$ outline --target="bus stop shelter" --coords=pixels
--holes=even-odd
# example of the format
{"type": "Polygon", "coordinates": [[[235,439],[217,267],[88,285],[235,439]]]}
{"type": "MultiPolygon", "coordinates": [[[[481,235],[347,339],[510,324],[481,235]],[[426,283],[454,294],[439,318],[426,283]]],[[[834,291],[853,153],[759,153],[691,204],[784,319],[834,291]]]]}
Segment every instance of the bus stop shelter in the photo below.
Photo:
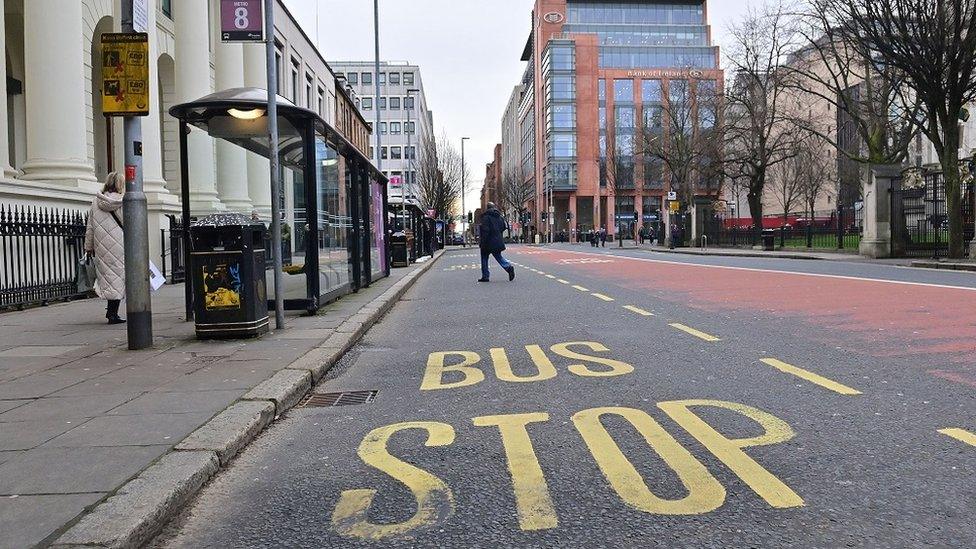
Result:
{"type": "MultiPolygon", "coordinates": [[[[191,131],[202,131],[214,138],[228,141],[265,158],[277,153],[279,160],[279,181],[282,188],[282,226],[283,288],[285,309],[314,313],[321,306],[389,274],[389,252],[387,235],[387,179],[356,146],[313,111],[298,106],[278,95],[279,151],[270,151],[267,112],[267,91],[259,88],[236,88],[218,92],[171,108],[169,112],[180,123],[181,192],[183,227],[189,227],[194,218],[215,212],[191,210],[190,190],[194,183],[190,178],[187,137],[191,131]]],[[[192,310],[192,276],[187,276],[186,295],[188,319],[192,310]]],[[[189,266],[189,230],[184,230],[184,264],[189,266]]],[[[273,291],[270,247],[266,273],[269,293],[273,291]]],[[[239,212],[256,217],[257,212],[239,212]]]]}

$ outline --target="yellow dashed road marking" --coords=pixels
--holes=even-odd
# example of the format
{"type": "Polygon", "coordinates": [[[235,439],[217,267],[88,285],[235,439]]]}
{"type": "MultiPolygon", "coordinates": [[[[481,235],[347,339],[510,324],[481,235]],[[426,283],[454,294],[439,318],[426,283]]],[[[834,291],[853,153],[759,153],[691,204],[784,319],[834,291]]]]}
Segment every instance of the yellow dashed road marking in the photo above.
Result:
{"type": "Polygon", "coordinates": [[[604,301],[614,301],[614,298],[612,298],[603,294],[599,293],[592,293],[591,295],[600,299],[604,301]]]}
{"type": "Polygon", "coordinates": [[[853,396],[863,394],[857,390],[814,373],[776,359],[765,358],[760,361],[783,372],[791,374],[828,389],[843,395],[853,396]]]}
{"type": "Polygon", "coordinates": [[[590,291],[586,288],[578,285],[572,285],[573,288],[583,292],[588,292],[590,291]]]}
{"type": "Polygon", "coordinates": [[[947,428],[938,430],[938,432],[970,445],[976,447],[976,434],[960,428],[947,428]]]}
{"type": "Polygon", "coordinates": [[[637,307],[632,305],[628,305],[623,307],[628,310],[643,316],[654,316],[654,314],[650,312],[637,307]]]}
{"type": "Polygon", "coordinates": [[[713,342],[721,341],[716,337],[679,323],[671,323],[670,326],[706,341],[713,342]]]}

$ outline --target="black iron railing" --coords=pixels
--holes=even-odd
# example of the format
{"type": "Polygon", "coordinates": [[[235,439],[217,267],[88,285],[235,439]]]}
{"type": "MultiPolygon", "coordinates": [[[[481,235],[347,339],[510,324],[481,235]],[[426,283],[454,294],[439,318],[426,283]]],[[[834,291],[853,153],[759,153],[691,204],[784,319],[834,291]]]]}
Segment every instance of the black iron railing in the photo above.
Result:
{"type": "Polygon", "coordinates": [[[181,219],[175,215],[167,215],[169,222],[169,229],[160,229],[160,239],[162,253],[160,271],[169,284],[177,284],[185,281],[185,271],[183,247],[183,227],[181,219]]]}
{"type": "Polygon", "coordinates": [[[49,209],[21,206],[16,207],[0,205],[0,308],[16,307],[21,308],[25,305],[75,297],[88,294],[78,291],[77,278],[79,263],[83,253],[87,216],[79,211],[49,209]]]}
{"type": "MultiPolygon", "coordinates": [[[[763,232],[774,234],[776,247],[788,249],[827,250],[843,250],[856,253],[863,233],[863,209],[861,204],[850,206],[844,206],[834,210],[792,214],[788,216],[778,215],[768,215],[763,217],[763,232]]],[[[749,247],[761,244],[760,233],[752,223],[717,216],[705,223],[705,233],[708,237],[708,245],[728,247],[749,247]]]]}

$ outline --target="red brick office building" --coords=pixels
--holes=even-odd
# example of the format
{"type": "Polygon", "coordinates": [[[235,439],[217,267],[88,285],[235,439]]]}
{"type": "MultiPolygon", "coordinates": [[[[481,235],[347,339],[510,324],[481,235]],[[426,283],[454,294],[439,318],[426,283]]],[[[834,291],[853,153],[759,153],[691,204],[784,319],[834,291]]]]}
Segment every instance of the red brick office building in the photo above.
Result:
{"type": "Polygon", "coordinates": [[[643,124],[658,124],[663,132],[669,131],[661,116],[674,80],[689,80],[695,90],[705,82],[720,93],[723,85],[719,48],[713,45],[705,0],[656,0],[536,0],[531,34],[521,59],[529,64],[522,82],[527,86],[519,105],[520,152],[522,159],[521,176],[535,186],[535,196],[527,205],[535,231],[547,235],[547,223],[542,221],[547,210],[554,210],[555,233],[604,227],[613,235],[621,225],[633,231],[636,211],[643,224],[661,227],[670,178],[661,162],[634,151],[635,130],[643,124]],[[614,165],[630,166],[616,172],[608,189],[607,146],[613,147],[614,165]]]}

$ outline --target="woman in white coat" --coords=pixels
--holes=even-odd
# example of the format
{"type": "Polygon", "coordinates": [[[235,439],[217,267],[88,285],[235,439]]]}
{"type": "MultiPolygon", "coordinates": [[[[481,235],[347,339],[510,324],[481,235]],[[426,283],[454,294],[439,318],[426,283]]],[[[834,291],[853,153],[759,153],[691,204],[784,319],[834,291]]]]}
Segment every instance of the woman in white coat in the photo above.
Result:
{"type": "Polygon", "coordinates": [[[117,172],[112,172],[108,176],[101,192],[95,196],[89,214],[86,231],[85,250],[89,257],[94,256],[97,276],[97,288],[99,295],[108,301],[106,317],[109,324],[120,324],[126,322],[118,314],[121,301],[125,294],[124,235],[122,216],[122,202],[125,182],[123,176],[117,172]]]}

